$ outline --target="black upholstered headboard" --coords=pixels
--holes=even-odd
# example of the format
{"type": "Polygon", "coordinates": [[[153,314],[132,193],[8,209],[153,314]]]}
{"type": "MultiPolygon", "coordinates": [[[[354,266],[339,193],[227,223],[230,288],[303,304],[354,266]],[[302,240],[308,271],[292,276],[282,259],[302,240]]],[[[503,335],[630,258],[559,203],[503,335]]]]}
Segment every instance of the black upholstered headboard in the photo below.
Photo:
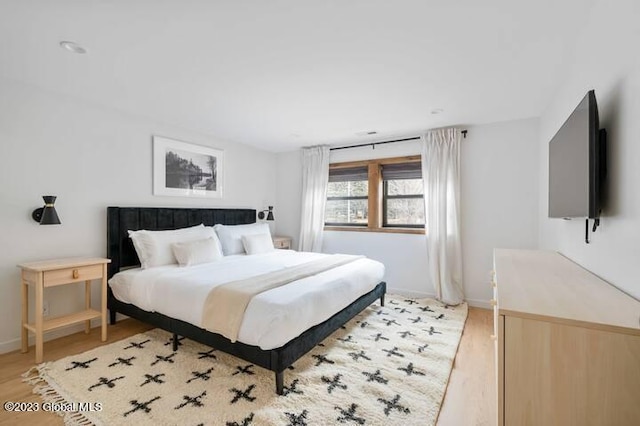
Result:
{"type": "Polygon", "coordinates": [[[208,227],[217,224],[230,225],[256,223],[256,209],[215,209],[193,208],[163,208],[141,207],[108,207],[107,218],[107,257],[112,260],[108,267],[108,277],[110,278],[122,268],[139,265],[140,263],[127,231],[144,229],[149,230],[163,230],[176,229],[203,224],[208,227]]]}

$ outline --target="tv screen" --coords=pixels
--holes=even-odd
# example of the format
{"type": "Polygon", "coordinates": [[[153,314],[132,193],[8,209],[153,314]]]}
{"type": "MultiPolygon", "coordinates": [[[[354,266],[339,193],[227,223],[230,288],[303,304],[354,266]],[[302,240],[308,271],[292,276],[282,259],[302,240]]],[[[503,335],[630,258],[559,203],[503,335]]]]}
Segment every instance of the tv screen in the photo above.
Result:
{"type": "Polygon", "coordinates": [[[599,136],[598,110],[594,90],[588,92],[549,143],[549,218],[598,218],[600,213],[602,158],[599,136]]]}

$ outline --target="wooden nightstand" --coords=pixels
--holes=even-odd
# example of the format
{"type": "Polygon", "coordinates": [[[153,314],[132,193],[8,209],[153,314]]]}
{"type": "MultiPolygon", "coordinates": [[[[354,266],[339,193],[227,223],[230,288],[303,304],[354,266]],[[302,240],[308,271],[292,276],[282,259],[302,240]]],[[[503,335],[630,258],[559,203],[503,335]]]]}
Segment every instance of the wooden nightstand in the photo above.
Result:
{"type": "Polygon", "coordinates": [[[35,262],[22,263],[18,265],[22,270],[22,349],[23,354],[28,352],[28,331],[35,333],[35,357],[36,363],[41,363],[43,359],[43,332],[57,328],[80,322],[85,321],[85,333],[90,333],[90,319],[101,317],[102,342],[107,340],[107,264],[111,262],[108,258],[69,258],[35,262]],[[44,288],[73,283],[85,281],[85,310],[72,314],[44,320],[43,315],[43,298],[44,288]],[[101,311],[91,309],[91,280],[101,279],[101,311]],[[28,323],[28,284],[35,286],[35,323],[28,323]]]}
{"type": "Polygon", "coordinates": [[[274,246],[277,249],[291,249],[292,239],[291,237],[281,236],[273,236],[273,240],[274,246]]]}

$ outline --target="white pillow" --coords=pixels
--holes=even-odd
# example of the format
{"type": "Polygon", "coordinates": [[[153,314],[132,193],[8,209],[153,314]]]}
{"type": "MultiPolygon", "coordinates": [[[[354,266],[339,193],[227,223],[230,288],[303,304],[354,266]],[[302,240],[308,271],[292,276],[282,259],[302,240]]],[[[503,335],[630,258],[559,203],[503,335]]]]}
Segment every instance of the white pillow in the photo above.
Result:
{"type": "Polygon", "coordinates": [[[264,253],[269,252],[275,250],[271,236],[263,233],[264,234],[246,235],[242,235],[242,240],[243,246],[247,254],[250,255],[264,253]]]}
{"type": "Polygon", "coordinates": [[[208,238],[194,241],[174,243],[171,245],[173,253],[180,266],[190,266],[205,263],[213,262],[221,259],[223,255],[219,247],[218,242],[216,237],[210,237],[208,238]]]}
{"type": "Polygon", "coordinates": [[[214,227],[222,246],[222,250],[225,256],[236,254],[241,254],[245,252],[242,241],[242,236],[247,235],[265,234],[271,237],[269,225],[265,223],[253,223],[255,224],[239,225],[223,225],[219,224],[214,226],[214,227]]]}
{"type": "Polygon", "coordinates": [[[129,236],[132,240],[143,269],[177,263],[177,261],[171,249],[171,244],[179,242],[184,242],[197,240],[211,237],[215,237],[215,233],[211,227],[205,227],[201,224],[193,227],[174,230],[156,231],[143,230],[135,231],[129,231],[129,236]]]}

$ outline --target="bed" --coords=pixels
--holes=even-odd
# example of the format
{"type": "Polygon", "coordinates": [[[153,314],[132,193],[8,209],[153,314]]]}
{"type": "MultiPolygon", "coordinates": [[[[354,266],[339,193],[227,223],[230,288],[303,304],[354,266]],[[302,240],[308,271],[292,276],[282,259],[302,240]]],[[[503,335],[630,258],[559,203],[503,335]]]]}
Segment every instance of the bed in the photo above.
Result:
{"type": "MultiPolygon", "coordinates": [[[[291,339],[282,336],[265,341],[259,340],[259,333],[240,337],[234,342],[220,334],[214,333],[194,324],[193,318],[172,308],[167,302],[163,309],[166,314],[149,309],[141,299],[136,297],[123,285],[108,288],[108,304],[111,324],[115,323],[116,313],[124,314],[163,329],[173,334],[173,349],[177,350],[178,336],[184,336],[275,372],[276,393],[282,396],[284,385],[283,371],[345,323],[378,299],[383,306],[386,289],[386,282],[380,281],[370,290],[351,301],[347,306],[334,313],[329,317],[301,332],[291,339]]],[[[110,281],[120,270],[135,275],[126,269],[139,266],[139,260],[128,234],[128,230],[164,230],[184,228],[200,224],[211,226],[216,224],[231,225],[250,224],[256,222],[256,211],[252,209],[212,209],[121,207],[109,207],[107,213],[107,255],[112,261],[107,268],[110,281]]],[[[166,267],[165,286],[175,272],[175,268],[166,267]]],[[[224,261],[232,265],[240,260],[229,258],[224,261]]],[[[282,253],[277,253],[278,258],[288,258],[282,253]]],[[[260,257],[256,256],[254,262],[260,262],[260,257]]],[[[306,256],[292,253],[288,256],[306,256]]],[[[163,270],[158,269],[152,273],[157,274],[163,270]]],[[[167,300],[175,299],[168,296],[167,300]]]]}

